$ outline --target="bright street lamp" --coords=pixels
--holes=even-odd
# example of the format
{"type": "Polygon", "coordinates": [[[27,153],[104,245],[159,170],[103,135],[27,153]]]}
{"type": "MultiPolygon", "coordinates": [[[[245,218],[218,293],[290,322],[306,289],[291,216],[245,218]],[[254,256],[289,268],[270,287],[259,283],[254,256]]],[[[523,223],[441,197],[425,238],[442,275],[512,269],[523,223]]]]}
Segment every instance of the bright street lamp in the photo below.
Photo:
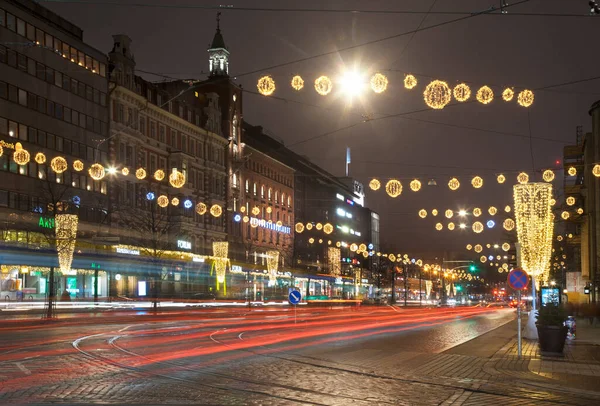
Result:
{"type": "Polygon", "coordinates": [[[351,97],[358,96],[363,90],[365,86],[365,83],[362,77],[357,73],[353,71],[346,71],[342,77],[341,81],[341,85],[343,90],[347,96],[351,97]]]}

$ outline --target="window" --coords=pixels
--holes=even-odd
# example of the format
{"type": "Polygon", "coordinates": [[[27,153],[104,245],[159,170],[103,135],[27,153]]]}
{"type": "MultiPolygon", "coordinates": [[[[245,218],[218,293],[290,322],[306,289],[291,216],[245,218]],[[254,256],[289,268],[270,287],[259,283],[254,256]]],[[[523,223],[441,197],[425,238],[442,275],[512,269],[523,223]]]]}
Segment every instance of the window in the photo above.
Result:
{"type": "MultiPolygon", "coordinates": [[[[34,41],[35,41],[35,27],[32,25],[28,23],[26,29],[27,31],[26,36],[29,40],[34,41]]],[[[1,16],[1,11],[0,14],[1,16]]]]}
{"type": "Polygon", "coordinates": [[[27,93],[25,90],[19,89],[18,92],[18,103],[23,106],[27,106],[27,93]]]}
{"type": "Polygon", "coordinates": [[[156,122],[152,121],[150,121],[150,137],[154,139],[156,139],[156,122]]]}
{"type": "Polygon", "coordinates": [[[165,134],[166,130],[164,126],[159,126],[159,141],[163,143],[165,143],[165,134]]]}
{"type": "Polygon", "coordinates": [[[256,181],[253,185],[253,193],[256,197],[257,193],[257,185],[256,181]]]}
{"type": "Polygon", "coordinates": [[[183,107],[180,103],[179,108],[179,117],[183,118],[184,117],[183,110],[184,112],[183,107]]]}
{"type": "Polygon", "coordinates": [[[61,72],[56,71],[55,74],[54,80],[54,84],[59,87],[62,87],[63,85],[63,76],[61,72]]]}
{"type": "Polygon", "coordinates": [[[16,31],[16,21],[15,16],[9,13],[7,13],[6,23],[6,27],[12,31],[16,31]]]}
{"type": "Polygon", "coordinates": [[[290,196],[288,196],[287,201],[287,206],[290,207],[291,207],[291,201],[290,196]]]}
{"type": "Polygon", "coordinates": [[[268,200],[271,200],[272,198],[272,190],[270,187],[268,190],[268,200]]]}
{"type": "Polygon", "coordinates": [[[142,116],[139,121],[140,127],[139,126],[140,131],[142,134],[146,135],[146,118],[142,116]]]}
{"type": "Polygon", "coordinates": [[[234,173],[232,176],[232,184],[234,188],[237,188],[238,186],[237,179],[237,175],[234,173]]]}
{"type": "Polygon", "coordinates": [[[249,180],[246,180],[245,183],[245,189],[246,193],[249,193],[249,180]]]}
{"type": "Polygon", "coordinates": [[[27,58],[26,56],[22,54],[18,54],[17,57],[17,64],[18,69],[23,70],[21,71],[27,72],[28,67],[27,64],[27,58]]]}
{"type": "Polygon", "coordinates": [[[264,185],[261,185],[261,198],[263,198],[264,200],[265,194],[265,189],[264,185]]]}
{"type": "Polygon", "coordinates": [[[17,33],[20,35],[25,37],[26,35],[26,25],[24,21],[20,19],[17,19],[17,33]]]}
{"type": "Polygon", "coordinates": [[[279,193],[277,190],[275,193],[275,202],[277,205],[278,201],[279,193]]]}

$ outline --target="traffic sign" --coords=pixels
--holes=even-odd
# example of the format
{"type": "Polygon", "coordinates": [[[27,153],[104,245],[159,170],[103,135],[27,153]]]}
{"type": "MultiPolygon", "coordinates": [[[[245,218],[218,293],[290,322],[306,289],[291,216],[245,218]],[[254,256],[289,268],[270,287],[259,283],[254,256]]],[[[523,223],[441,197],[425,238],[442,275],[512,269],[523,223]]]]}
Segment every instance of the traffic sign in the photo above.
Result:
{"type": "Polygon", "coordinates": [[[529,283],[529,276],[524,270],[520,269],[514,269],[509,272],[507,282],[510,287],[516,290],[521,290],[526,289],[529,283]]]}
{"type": "Polygon", "coordinates": [[[301,293],[299,291],[293,290],[294,291],[290,291],[288,298],[289,302],[294,305],[296,305],[301,301],[302,297],[301,293]]]}

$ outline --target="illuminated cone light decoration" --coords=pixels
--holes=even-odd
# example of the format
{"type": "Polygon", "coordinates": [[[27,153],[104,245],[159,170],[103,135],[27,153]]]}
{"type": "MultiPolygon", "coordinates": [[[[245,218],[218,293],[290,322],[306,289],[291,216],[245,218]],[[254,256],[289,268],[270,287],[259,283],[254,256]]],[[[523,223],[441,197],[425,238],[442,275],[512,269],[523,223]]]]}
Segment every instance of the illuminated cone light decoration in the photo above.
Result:
{"type": "Polygon", "coordinates": [[[71,214],[57,214],[55,217],[55,225],[56,247],[59,263],[60,271],[64,274],[68,273],[71,269],[78,225],[78,216],[71,214]]]}
{"type": "Polygon", "coordinates": [[[228,254],[228,242],[219,241],[217,242],[213,242],[213,267],[215,271],[216,275],[216,286],[218,291],[220,288],[220,284],[223,284],[224,292],[226,294],[225,276],[226,274],[227,264],[229,263],[228,254]]]}
{"type": "Polygon", "coordinates": [[[334,276],[341,276],[341,253],[340,248],[330,247],[328,249],[328,262],[330,274],[334,276]]]}
{"type": "Polygon", "coordinates": [[[430,295],[432,290],[433,284],[434,283],[430,280],[426,280],[425,282],[426,292],[426,296],[428,299],[430,295]]]}
{"type": "Polygon", "coordinates": [[[552,248],[553,228],[552,212],[550,202],[552,194],[552,185],[547,183],[529,183],[514,186],[515,217],[518,241],[521,246],[521,260],[522,268],[534,278],[541,282],[546,282],[548,278],[549,268],[552,248]]]}
{"type": "Polygon", "coordinates": [[[267,251],[267,264],[269,279],[268,285],[273,287],[276,283],[279,261],[279,251],[267,251]]]}

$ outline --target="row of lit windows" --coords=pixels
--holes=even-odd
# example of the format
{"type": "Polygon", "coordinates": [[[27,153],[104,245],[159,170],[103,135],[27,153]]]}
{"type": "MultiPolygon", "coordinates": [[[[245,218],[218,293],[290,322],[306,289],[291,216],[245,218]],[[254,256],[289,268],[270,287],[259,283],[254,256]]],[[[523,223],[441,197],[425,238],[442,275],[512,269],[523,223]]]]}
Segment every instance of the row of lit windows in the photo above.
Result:
{"type": "Polygon", "coordinates": [[[26,38],[37,45],[53,51],[64,58],[86,69],[103,77],[106,77],[106,65],[93,58],[85,53],[32,25],[4,10],[0,8],[0,26],[4,26],[10,30],[26,38]]]}
{"type": "Polygon", "coordinates": [[[107,130],[107,123],[86,115],[82,113],[34,94],[25,90],[4,82],[0,82],[0,99],[6,99],[20,105],[74,125],[102,135],[106,134],[107,130]]]}
{"type": "Polygon", "coordinates": [[[283,175],[265,165],[259,163],[255,161],[246,161],[246,168],[251,170],[264,176],[272,179],[289,187],[293,186],[292,185],[291,178],[283,175]]]}
{"type": "Polygon", "coordinates": [[[94,148],[85,145],[35,128],[0,117],[0,135],[5,135],[23,141],[27,141],[38,146],[54,150],[86,160],[94,162],[100,159],[101,162],[107,162],[107,152],[96,152],[94,148]]]}
{"type": "Polygon", "coordinates": [[[50,84],[54,85],[65,90],[102,106],[106,106],[106,93],[100,91],[96,89],[47,66],[38,62],[31,58],[0,45],[0,63],[5,63],[12,67],[16,68],[50,84]]]}
{"type": "MultiPolygon", "coordinates": [[[[287,207],[291,207],[291,198],[288,194],[286,203],[286,194],[282,192],[281,194],[281,198],[279,198],[280,195],[278,190],[274,194],[272,188],[266,189],[265,185],[260,185],[260,195],[261,199],[265,199],[265,191],[267,192],[266,197],[269,201],[273,201],[273,196],[275,204],[287,205],[287,207]]],[[[252,192],[254,196],[257,196],[258,188],[258,184],[254,181],[252,188],[252,192]]],[[[246,179],[245,186],[245,190],[247,194],[250,194],[250,181],[246,179]]],[[[234,175],[233,182],[234,186],[237,186],[237,181],[235,173],[234,175]]]]}

